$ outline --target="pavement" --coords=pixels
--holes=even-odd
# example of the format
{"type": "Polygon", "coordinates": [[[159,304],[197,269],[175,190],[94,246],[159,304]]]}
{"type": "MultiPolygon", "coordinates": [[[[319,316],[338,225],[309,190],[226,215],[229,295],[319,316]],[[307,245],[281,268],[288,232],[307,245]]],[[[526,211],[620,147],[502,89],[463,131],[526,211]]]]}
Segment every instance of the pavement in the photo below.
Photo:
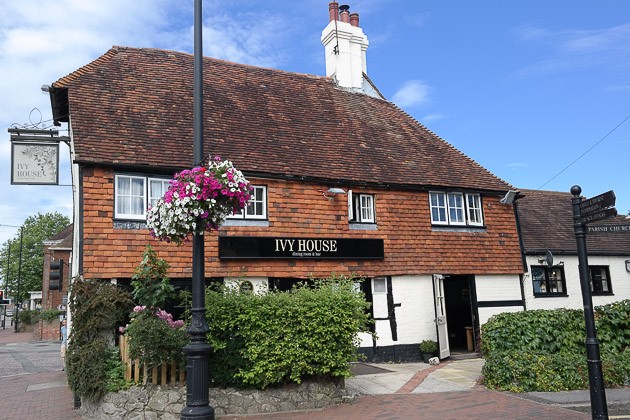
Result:
{"type": "MultiPolygon", "coordinates": [[[[258,420],[279,419],[303,420],[310,419],[342,420],[455,419],[533,419],[566,420],[591,418],[589,391],[514,394],[491,391],[479,384],[483,359],[469,358],[461,360],[447,360],[436,366],[420,363],[390,364],[355,364],[352,368],[354,376],[346,380],[346,387],[352,396],[344,403],[327,409],[257,415],[217,416],[221,420],[235,419],[258,420]]],[[[81,419],[78,411],[73,408],[74,402],[59,355],[60,342],[35,342],[31,333],[15,333],[13,329],[0,330],[0,418],[8,420],[55,419],[81,419]]],[[[630,388],[606,390],[609,419],[630,419],[630,388]]]]}
{"type": "Polygon", "coordinates": [[[73,408],[74,404],[73,395],[67,385],[67,380],[60,356],[60,342],[35,341],[31,332],[14,333],[14,328],[7,323],[5,329],[0,329],[0,418],[7,420],[31,420],[35,419],[56,420],[77,419],[81,418],[73,408]]]}

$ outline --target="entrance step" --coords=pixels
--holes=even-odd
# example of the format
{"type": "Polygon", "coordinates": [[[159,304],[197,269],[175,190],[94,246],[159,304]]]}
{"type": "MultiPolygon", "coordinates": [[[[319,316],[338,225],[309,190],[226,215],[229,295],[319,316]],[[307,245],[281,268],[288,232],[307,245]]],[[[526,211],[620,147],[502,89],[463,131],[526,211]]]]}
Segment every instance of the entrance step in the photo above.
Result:
{"type": "Polygon", "coordinates": [[[480,353],[476,352],[452,352],[449,357],[448,360],[464,360],[481,358],[481,357],[480,353]]]}

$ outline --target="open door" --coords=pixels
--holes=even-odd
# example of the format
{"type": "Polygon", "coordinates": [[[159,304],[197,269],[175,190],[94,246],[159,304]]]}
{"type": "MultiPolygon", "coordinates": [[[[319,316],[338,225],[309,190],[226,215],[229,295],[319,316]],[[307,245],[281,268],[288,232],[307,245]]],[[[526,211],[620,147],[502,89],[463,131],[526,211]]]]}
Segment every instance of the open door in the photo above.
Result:
{"type": "Polygon", "coordinates": [[[433,274],[433,285],[435,308],[435,320],[437,332],[439,351],[439,358],[443,359],[450,356],[447,320],[444,293],[444,276],[437,274],[433,274]]]}

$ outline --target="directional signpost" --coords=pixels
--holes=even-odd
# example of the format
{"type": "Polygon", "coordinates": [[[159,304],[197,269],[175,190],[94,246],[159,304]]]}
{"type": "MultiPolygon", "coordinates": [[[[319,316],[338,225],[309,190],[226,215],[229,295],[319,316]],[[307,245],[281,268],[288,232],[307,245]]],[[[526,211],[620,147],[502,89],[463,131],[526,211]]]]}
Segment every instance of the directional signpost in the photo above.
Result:
{"type": "Polygon", "coordinates": [[[583,200],[579,205],[581,220],[582,224],[588,224],[597,221],[616,216],[617,211],[614,207],[616,199],[614,192],[612,190],[607,192],[586,200],[583,200]]]}
{"type": "Polygon", "coordinates": [[[607,407],[599,345],[596,333],[593,310],[592,297],[590,286],[586,242],[587,224],[614,216],[618,213],[614,207],[616,198],[612,190],[589,199],[584,200],[581,196],[582,188],[576,185],[571,188],[574,228],[577,245],[580,281],[582,293],[586,328],[586,344],[590,391],[592,419],[608,419],[607,407]]]}

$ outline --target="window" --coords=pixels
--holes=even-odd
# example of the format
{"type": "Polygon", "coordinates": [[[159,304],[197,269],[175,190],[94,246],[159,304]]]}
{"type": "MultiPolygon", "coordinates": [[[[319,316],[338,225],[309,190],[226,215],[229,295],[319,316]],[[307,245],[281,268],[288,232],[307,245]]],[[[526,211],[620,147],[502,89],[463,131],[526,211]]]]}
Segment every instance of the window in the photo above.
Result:
{"type": "Polygon", "coordinates": [[[352,194],[352,190],[348,192],[349,220],[350,222],[365,223],[376,223],[375,214],[375,204],[374,195],[368,194],[352,194]]]}
{"type": "Polygon", "coordinates": [[[609,266],[589,266],[589,271],[590,283],[591,291],[593,295],[602,294],[612,294],[612,289],[610,281],[609,266]]]}
{"type": "Polygon", "coordinates": [[[481,204],[481,199],[480,195],[476,194],[466,194],[468,221],[468,225],[474,225],[478,226],[483,225],[482,209],[481,204]]]}
{"type": "Polygon", "coordinates": [[[145,204],[146,182],[146,178],[144,177],[117,175],[115,183],[116,188],[115,199],[115,217],[120,218],[141,219],[144,217],[146,208],[145,204]]]}
{"type": "Polygon", "coordinates": [[[149,206],[154,207],[158,199],[162,198],[168,189],[171,180],[159,179],[149,179],[149,206]]]}
{"type": "Polygon", "coordinates": [[[429,197],[431,216],[431,220],[433,224],[443,225],[464,226],[483,226],[483,221],[481,198],[479,194],[466,194],[459,192],[453,192],[449,193],[443,192],[430,192],[429,197]]]}
{"type": "Polygon", "coordinates": [[[531,270],[534,294],[536,296],[566,296],[566,284],[564,274],[563,266],[548,267],[542,266],[532,266],[531,270]]]}
{"type": "Polygon", "coordinates": [[[373,280],[373,293],[386,293],[387,291],[387,287],[386,278],[384,277],[375,277],[373,280]]]}
{"type": "Polygon", "coordinates": [[[231,219],[267,219],[267,191],[266,186],[252,186],[252,192],[250,200],[246,208],[237,214],[229,216],[227,217],[231,219]]]}
{"type": "Polygon", "coordinates": [[[169,184],[169,179],[153,178],[149,178],[144,176],[130,175],[115,175],[115,218],[122,219],[136,219],[141,220],[145,218],[146,212],[148,205],[154,205],[157,200],[162,197],[168,188],[169,184]]]}

